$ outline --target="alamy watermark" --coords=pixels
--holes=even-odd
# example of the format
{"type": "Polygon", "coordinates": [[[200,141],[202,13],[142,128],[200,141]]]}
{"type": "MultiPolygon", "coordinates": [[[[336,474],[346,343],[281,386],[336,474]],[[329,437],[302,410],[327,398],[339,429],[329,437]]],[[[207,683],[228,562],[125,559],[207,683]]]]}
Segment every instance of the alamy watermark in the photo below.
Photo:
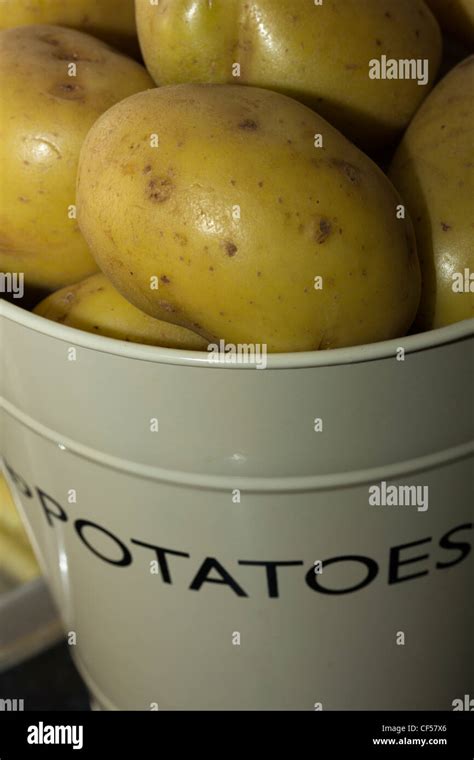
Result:
{"type": "Polygon", "coordinates": [[[14,699],[8,698],[6,699],[1,697],[0,702],[0,712],[7,711],[9,712],[24,711],[24,700],[15,698],[14,699]]]}
{"type": "Polygon", "coordinates": [[[429,78],[429,59],[393,59],[383,55],[378,59],[374,58],[369,61],[369,79],[410,80],[415,80],[420,87],[428,84],[429,78]]]}
{"type": "Polygon", "coordinates": [[[474,699],[469,694],[465,694],[462,698],[457,698],[452,701],[452,707],[453,711],[470,711],[470,712],[474,711],[474,699]]]}
{"type": "Polygon", "coordinates": [[[463,272],[456,272],[451,275],[453,281],[452,286],[452,291],[455,293],[474,293],[474,272],[471,272],[469,268],[465,268],[463,272]]]}
{"type": "Polygon", "coordinates": [[[267,348],[266,344],[238,343],[240,344],[227,343],[222,339],[217,343],[210,343],[207,348],[208,354],[208,362],[213,363],[238,364],[255,364],[257,369],[265,369],[267,365],[267,348]]]}
{"type": "Polygon", "coordinates": [[[398,486],[394,485],[387,485],[387,481],[381,481],[381,483],[376,485],[371,485],[368,490],[369,496],[368,500],[370,506],[415,506],[419,512],[424,512],[428,510],[429,502],[429,487],[426,485],[402,485],[398,486]]]}
{"type": "Polygon", "coordinates": [[[41,721],[37,724],[28,725],[27,739],[27,743],[33,745],[41,745],[45,744],[56,745],[72,745],[73,750],[82,749],[84,744],[83,739],[83,725],[49,725],[41,721]]]}
{"type": "Polygon", "coordinates": [[[13,298],[23,298],[24,292],[24,273],[0,272],[0,293],[8,293],[13,294],[13,298]]]}

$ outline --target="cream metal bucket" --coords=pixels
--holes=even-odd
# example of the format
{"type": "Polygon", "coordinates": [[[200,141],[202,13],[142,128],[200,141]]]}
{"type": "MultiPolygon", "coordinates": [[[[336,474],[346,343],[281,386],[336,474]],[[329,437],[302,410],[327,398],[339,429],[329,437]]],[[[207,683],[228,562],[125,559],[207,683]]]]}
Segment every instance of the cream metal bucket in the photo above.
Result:
{"type": "Polygon", "coordinates": [[[269,356],[267,369],[208,362],[208,355],[141,346],[91,335],[43,319],[2,302],[2,451],[8,476],[64,622],[75,661],[97,703],[104,709],[452,709],[453,701],[473,692],[473,477],[473,321],[398,340],[349,349],[269,356]]]}

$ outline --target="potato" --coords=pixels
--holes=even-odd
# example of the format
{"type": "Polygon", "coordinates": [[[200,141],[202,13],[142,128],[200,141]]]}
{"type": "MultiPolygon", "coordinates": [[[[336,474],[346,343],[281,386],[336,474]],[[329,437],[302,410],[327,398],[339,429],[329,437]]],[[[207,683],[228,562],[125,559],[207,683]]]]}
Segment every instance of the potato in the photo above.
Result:
{"type": "Polygon", "coordinates": [[[368,149],[383,145],[405,127],[435,80],[441,56],[441,35],[436,21],[422,0],[325,0],[321,6],[310,0],[256,0],[250,3],[244,0],[170,0],[153,5],[147,0],[136,0],[137,25],[140,44],[146,65],[158,85],[166,85],[191,82],[248,84],[276,90],[300,100],[314,109],[354,141],[368,149]],[[427,59],[429,80],[423,86],[411,79],[370,79],[369,62],[384,55],[397,60],[427,59]],[[234,76],[236,63],[240,64],[240,76],[234,76]]]}
{"type": "Polygon", "coordinates": [[[474,272],[474,221],[473,217],[474,173],[474,55],[450,72],[437,86],[417,114],[406,133],[390,167],[390,176],[402,195],[413,218],[421,262],[423,286],[420,307],[415,326],[422,330],[439,327],[474,316],[474,283],[470,284],[469,274],[474,272]]]}
{"type": "Polygon", "coordinates": [[[0,470],[0,574],[4,574],[18,582],[25,582],[39,575],[40,571],[32,550],[30,543],[15,505],[9,488],[5,478],[0,470]]]}
{"type": "Polygon", "coordinates": [[[126,96],[154,85],[143,67],[92,37],[74,30],[40,25],[20,27],[0,32],[0,88],[2,109],[0,151],[0,167],[2,179],[2,194],[0,206],[0,271],[24,273],[27,287],[51,290],[76,281],[98,270],[75,220],[75,182],[80,147],[90,127],[103,111],[126,96]],[[76,76],[69,75],[76,66],[76,76]]]}
{"type": "Polygon", "coordinates": [[[474,0],[425,0],[445,31],[461,40],[472,47],[474,44],[474,0]]]}
{"type": "Polygon", "coordinates": [[[102,270],[126,298],[147,313],[189,327],[209,339],[238,343],[266,344],[268,351],[297,351],[344,346],[386,339],[404,334],[416,313],[419,297],[419,268],[410,220],[396,218],[399,196],[377,166],[313,111],[289,97],[263,89],[234,85],[178,85],[148,91],[123,100],[100,118],[87,136],[81,154],[78,175],[78,217],[81,229],[102,270]],[[149,287],[158,278],[159,290],[149,287]]]}
{"type": "Polygon", "coordinates": [[[134,55],[138,51],[134,7],[134,0],[0,0],[0,29],[36,24],[51,24],[74,28],[93,35],[134,55]]]}
{"type": "Polygon", "coordinates": [[[208,345],[206,340],[186,328],[155,319],[139,310],[122,297],[104,275],[100,273],[88,278],[77,284],[62,289],[52,294],[40,303],[34,310],[36,314],[57,322],[92,333],[128,341],[164,347],[194,350],[206,350],[208,345]]]}
{"type": "Polygon", "coordinates": [[[24,531],[22,521],[14,503],[12,494],[5,478],[0,468],[0,531],[3,533],[8,533],[13,536],[17,537],[21,540],[27,541],[24,531]]]}

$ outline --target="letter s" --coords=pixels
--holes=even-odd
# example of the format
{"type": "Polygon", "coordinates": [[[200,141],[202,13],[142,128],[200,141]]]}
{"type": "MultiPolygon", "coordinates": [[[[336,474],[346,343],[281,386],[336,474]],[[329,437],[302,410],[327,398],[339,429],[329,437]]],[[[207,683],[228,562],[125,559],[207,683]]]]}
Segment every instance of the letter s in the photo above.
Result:
{"type": "Polygon", "coordinates": [[[453,550],[457,550],[460,555],[450,562],[436,562],[436,568],[440,569],[454,566],[466,558],[469,554],[471,550],[471,544],[466,542],[456,542],[450,541],[450,537],[455,533],[461,530],[471,530],[473,527],[473,523],[467,523],[456,527],[447,532],[439,541],[439,546],[444,549],[453,550]]]}

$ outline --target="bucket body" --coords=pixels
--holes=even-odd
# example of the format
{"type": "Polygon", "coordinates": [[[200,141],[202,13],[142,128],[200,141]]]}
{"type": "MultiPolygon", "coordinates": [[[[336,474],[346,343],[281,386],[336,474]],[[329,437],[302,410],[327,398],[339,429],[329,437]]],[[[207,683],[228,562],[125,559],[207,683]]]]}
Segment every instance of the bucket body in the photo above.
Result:
{"type": "Polygon", "coordinates": [[[267,369],[210,363],[204,354],[137,346],[83,333],[2,304],[2,450],[5,468],[67,631],[74,659],[97,703],[105,709],[447,709],[473,690],[473,487],[472,322],[380,344],[327,352],[269,356],[267,369]]]}

